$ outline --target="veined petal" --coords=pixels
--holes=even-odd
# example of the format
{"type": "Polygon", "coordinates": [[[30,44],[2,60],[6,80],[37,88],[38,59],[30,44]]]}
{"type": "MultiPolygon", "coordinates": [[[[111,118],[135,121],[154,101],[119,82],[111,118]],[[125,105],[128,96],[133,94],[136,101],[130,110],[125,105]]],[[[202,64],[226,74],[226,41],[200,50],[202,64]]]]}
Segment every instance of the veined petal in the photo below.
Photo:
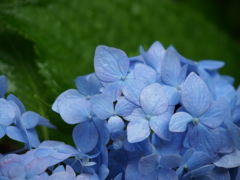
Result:
{"type": "Polygon", "coordinates": [[[108,127],[111,133],[115,131],[122,130],[123,130],[124,126],[124,121],[118,116],[111,116],[108,121],[108,127]]]}
{"type": "Polygon", "coordinates": [[[76,99],[83,98],[85,97],[81,94],[80,94],[78,90],[74,89],[70,89],[60,94],[55,101],[52,106],[52,110],[58,113],[59,113],[58,107],[58,103],[63,99],[76,99]]]}
{"type": "Polygon", "coordinates": [[[198,124],[194,126],[189,137],[189,142],[191,146],[197,150],[205,152],[211,155],[215,154],[221,147],[221,136],[217,128],[216,129],[212,129],[205,126],[200,123],[198,123],[198,124]]]}
{"type": "Polygon", "coordinates": [[[100,91],[101,87],[102,89],[102,84],[101,82],[97,77],[95,73],[91,74],[91,75],[88,80],[89,86],[89,95],[93,95],[102,93],[100,91]]]}
{"type": "Polygon", "coordinates": [[[98,137],[98,132],[93,122],[91,121],[86,121],[77,125],[73,130],[73,138],[74,142],[79,150],[83,153],[85,153],[89,152],[97,145],[98,137]]]}
{"type": "Polygon", "coordinates": [[[170,86],[166,85],[162,85],[162,87],[166,95],[168,100],[168,104],[171,105],[175,105],[179,103],[180,101],[180,91],[175,87],[170,86]]]}
{"type": "Polygon", "coordinates": [[[0,125],[7,126],[11,124],[12,123],[15,116],[15,111],[11,104],[5,99],[4,98],[0,98],[0,125]]]}
{"type": "Polygon", "coordinates": [[[215,165],[219,167],[230,168],[232,168],[240,166],[240,151],[236,149],[235,150],[235,151],[229,154],[226,154],[221,157],[220,158],[218,161],[214,162],[215,165]]]}
{"type": "Polygon", "coordinates": [[[160,158],[160,164],[162,168],[174,168],[178,166],[179,166],[180,163],[182,159],[180,155],[176,155],[168,154],[170,155],[165,155],[160,158]]]}
{"type": "Polygon", "coordinates": [[[107,126],[107,124],[105,120],[101,120],[97,118],[93,118],[93,122],[98,132],[99,139],[100,137],[102,142],[102,143],[107,144],[109,141],[110,136],[110,132],[107,126]]]}
{"type": "Polygon", "coordinates": [[[178,77],[178,85],[181,85],[185,80],[187,75],[188,65],[187,64],[183,66],[178,77]]]}
{"type": "Polygon", "coordinates": [[[143,89],[140,95],[140,100],[141,106],[145,114],[153,116],[159,115],[163,113],[167,110],[168,106],[168,100],[163,89],[160,84],[156,83],[149,85],[143,89]]]}
{"type": "Polygon", "coordinates": [[[89,87],[88,80],[87,82],[86,76],[78,76],[75,80],[76,86],[78,90],[81,94],[85,96],[89,95],[89,87]]]}
{"type": "Polygon", "coordinates": [[[198,118],[201,123],[211,128],[216,128],[221,125],[224,120],[225,120],[227,116],[228,106],[227,107],[228,102],[225,100],[221,98],[220,98],[215,101],[212,101],[212,103],[208,110],[202,115],[198,118]]]}
{"type": "Polygon", "coordinates": [[[12,105],[11,101],[15,102],[13,103],[16,104],[20,112],[19,114],[24,114],[22,113],[26,112],[25,106],[23,104],[15,95],[11,94],[10,93],[7,97],[7,99],[12,105]]]}
{"type": "Polygon", "coordinates": [[[123,81],[114,81],[114,82],[107,84],[103,90],[102,94],[106,94],[106,95],[110,96],[113,101],[117,100],[118,97],[121,96],[121,87],[123,83],[123,81]]]}
{"type": "Polygon", "coordinates": [[[178,84],[178,78],[180,74],[181,70],[181,66],[178,57],[174,51],[170,49],[168,49],[165,54],[164,57],[162,64],[162,71],[161,76],[162,80],[165,84],[173,86],[177,86],[178,84]]]}
{"type": "Polygon", "coordinates": [[[24,143],[28,143],[28,140],[27,140],[25,135],[24,135],[22,131],[18,130],[20,129],[15,126],[8,126],[6,129],[6,133],[8,137],[17,141],[23,142],[24,143]]]}
{"type": "Polygon", "coordinates": [[[33,160],[29,163],[26,166],[27,177],[28,177],[27,179],[39,174],[43,173],[48,167],[49,167],[51,158],[49,157],[45,157],[41,158],[37,158],[33,160]]]}
{"type": "Polygon", "coordinates": [[[128,100],[123,96],[119,97],[117,100],[117,104],[115,106],[115,113],[120,116],[127,116],[132,113],[133,110],[135,106],[133,103],[128,100]]]}
{"type": "Polygon", "coordinates": [[[122,87],[122,91],[125,97],[130,101],[139,106],[140,106],[140,95],[144,87],[146,87],[145,83],[139,80],[135,79],[128,79],[123,83],[122,87]]]}
{"type": "Polygon", "coordinates": [[[70,124],[75,124],[84,121],[88,120],[88,116],[90,115],[91,109],[90,101],[82,98],[80,99],[64,99],[59,102],[58,105],[59,114],[60,114],[64,121],[70,124]]]}
{"type": "Polygon", "coordinates": [[[144,174],[142,175],[148,175],[146,174],[152,173],[157,170],[159,163],[159,155],[157,154],[151,154],[151,155],[144,157],[139,160],[139,165],[138,165],[140,173],[144,174]]]}
{"type": "Polygon", "coordinates": [[[142,51],[141,54],[143,57],[147,65],[148,65],[154,69],[155,69],[157,73],[160,73],[161,71],[162,62],[165,52],[165,50],[163,46],[160,42],[156,41],[157,42],[154,42],[148,50],[147,52],[142,51]]]}
{"type": "Polygon", "coordinates": [[[201,68],[209,70],[215,70],[220,68],[224,66],[226,64],[222,61],[212,60],[202,60],[198,62],[198,64],[201,68]]]}
{"type": "Polygon", "coordinates": [[[28,129],[35,128],[33,127],[37,126],[38,123],[40,118],[40,115],[36,113],[31,111],[28,111],[23,114],[22,115],[20,119],[21,119],[22,123],[24,128],[28,129]]]}
{"type": "Polygon", "coordinates": [[[94,65],[95,71],[97,76],[100,80],[110,82],[115,81],[121,79],[122,76],[126,76],[129,66],[129,60],[126,54],[122,50],[105,46],[103,45],[101,45],[96,48],[94,59],[94,65]]]}
{"type": "Polygon", "coordinates": [[[149,137],[150,133],[149,122],[147,120],[143,119],[136,119],[134,120],[129,122],[128,126],[127,127],[127,138],[130,143],[133,143],[142,141],[149,137]]]}
{"type": "Polygon", "coordinates": [[[158,175],[158,179],[171,180],[178,180],[178,178],[175,171],[171,169],[160,169],[158,175]]]}
{"type": "Polygon", "coordinates": [[[135,108],[130,115],[129,115],[123,118],[129,121],[135,120],[138,119],[145,119],[146,114],[145,114],[141,108],[135,108]]]}
{"type": "Polygon", "coordinates": [[[173,132],[182,132],[186,131],[187,126],[189,122],[193,121],[193,117],[189,114],[185,112],[178,112],[174,114],[173,115],[171,118],[169,125],[169,130],[173,132]]]}
{"type": "Polygon", "coordinates": [[[182,87],[182,103],[184,106],[189,112],[193,117],[198,117],[204,113],[209,107],[211,104],[212,99],[211,95],[207,86],[201,78],[194,73],[192,72],[187,78],[182,87]]]}
{"type": "Polygon", "coordinates": [[[110,96],[103,94],[98,94],[100,95],[95,95],[90,99],[93,110],[96,116],[101,119],[106,119],[110,117],[113,113],[114,112],[113,105],[113,101],[110,96]]]}
{"type": "Polygon", "coordinates": [[[172,133],[169,130],[169,123],[170,117],[171,117],[169,113],[165,113],[159,116],[155,116],[151,117],[150,122],[149,121],[151,129],[162,139],[168,141],[170,141],[172,137],[172,133]]]}
{"type": "Polygon", "coordinates": [[[134,68],[134,74],[135,78],[140,80],[146,83],[146,84],[150,84],[155,83],[157,79],[157,75],[155,70],[151,68],[151,67],[144,64],[139,64],[141,63],[137,64],[134,68]]]}

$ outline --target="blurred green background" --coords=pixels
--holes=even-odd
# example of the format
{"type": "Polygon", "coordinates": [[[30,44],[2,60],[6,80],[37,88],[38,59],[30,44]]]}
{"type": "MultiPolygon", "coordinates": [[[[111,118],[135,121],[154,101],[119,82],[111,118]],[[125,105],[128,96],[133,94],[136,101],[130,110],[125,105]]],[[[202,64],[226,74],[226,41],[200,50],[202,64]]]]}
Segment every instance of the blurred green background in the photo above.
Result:
{"type": "Polygon", "coordinates": [[[41,140],[47,139],[60,140],[72,144],[71,137],[71,130],[73,126],[66,125],[57,114],[51,111],[51,105],[60,93],[70,88],[75,88],[74,79],[78,76],[94,72],[93,59],[95,48],[101,44],[118,48],[123,50],[130,56],[138,55],[140,44],[147,48],[155,41],[160,41],[166,48],[170,45],[174,45],[181,55],[194,60],[211,59],[226,61],[226,66],[220,70],[221,73],[235,77],[235,87],[240,83],[239,63],[240,59],[240,23],[239,18],[240,0],[203,0],[199,1],[183,0],[150,0],[146,1],[140,0],[94,0],[90,1],[84,0],[0,0],[0,74],[4,74],[8,77],[9,87],[8,94],[13,93],[23,102],[28,110],[36,111],[51,121],[59,130],[38,129],[41,140]]]}

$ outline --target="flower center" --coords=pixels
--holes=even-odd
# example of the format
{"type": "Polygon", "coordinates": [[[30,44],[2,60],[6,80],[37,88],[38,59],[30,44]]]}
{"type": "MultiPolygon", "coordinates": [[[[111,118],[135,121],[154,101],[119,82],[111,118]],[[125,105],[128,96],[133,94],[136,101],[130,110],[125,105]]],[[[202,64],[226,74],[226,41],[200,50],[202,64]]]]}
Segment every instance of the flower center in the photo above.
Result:
{"type": "Polygon", "coordinates": [[[88,95],[86,97],[87,100],[90,100],[90,97],[92,96],[88,95]]]}
{"type": "Polygon", "coordinates": [[[145,118],[145,119],[150,120],[151,118],[151,116],[150,115],[146,115],[145,118]]]}
{"type": "Polygon", "coordinates": [[[121,79],[121,81],[125,81],[127,79],[126,76],[122,76],[121,79]]]}
{"type": "Polygon", "coordinates": [[[178,91],[182,89],[181,88],[178,84],[178,86],[176,86],[176,88],[178,91]]]}
{"type": "Polygon", "coordinates": [[[193,122],[195,126],[196,125],[199,123],[199,119],[197,118],[193,118],[193,122]]]}
{"type": "Polygon", "coordinates": [[[91,120],[92,120],[93,116],[92,118],[92,115],[88,115],[88,119],[91,120]]]}

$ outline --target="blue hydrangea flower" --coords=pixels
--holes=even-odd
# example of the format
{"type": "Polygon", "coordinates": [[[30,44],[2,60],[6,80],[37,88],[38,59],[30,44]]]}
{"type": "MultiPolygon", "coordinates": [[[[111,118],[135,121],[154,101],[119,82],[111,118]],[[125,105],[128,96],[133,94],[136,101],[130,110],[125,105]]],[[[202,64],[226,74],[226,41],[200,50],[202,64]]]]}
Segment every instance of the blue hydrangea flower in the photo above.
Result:
{"type": "Polygon", "coordinates": [[[176,172],[171,168],[174,168],[178,166],[180,164],[181,160],[181,156],[179,155],[165,155],[160,157],[160,156],[156,154],[152,154],[152,155],[147,156],[140,159],[139,164],[139,170],[142,175],[141,180],[158,179],[173,180],[177,180],[178,178],[176,172]]]}
{"type": "Polygon", "coordinates": [[[214,154],[221,146],[221,137],[218,128],[223,122],[227,116],[228,107],[225,99],[221,99],[213,100],[208,88],[201,78],[194,73],[191,73],[187,78],[182,87],[181,94],[182,99],[181,101],[186,111],[178,112],[173,115],[170,121],[169,126],[169,130],[173,132],[184,132],[188,128],[187,135],[185,139],[184,146],[188,148],[194,147],[198,150],[204,151],[210,154],[214,154]]]}
{"type": "Polygon", "coordinates": [[[150,133],[150,128],[160,137],[166,140],[170,140],[171,138],[171,134],[168,129],[169,116],[169,112],[166,112],[168,108],[168,101],[166,96],[160,84],[155,83],[148,86],[143,89],[140,95],[140,100],[141,108],[137,107],[133,111],[130,115],[125,117],[126,120],[130,121],[127,126],[128,141],[131,143],[139,142],[149,137],[150,133]]]}

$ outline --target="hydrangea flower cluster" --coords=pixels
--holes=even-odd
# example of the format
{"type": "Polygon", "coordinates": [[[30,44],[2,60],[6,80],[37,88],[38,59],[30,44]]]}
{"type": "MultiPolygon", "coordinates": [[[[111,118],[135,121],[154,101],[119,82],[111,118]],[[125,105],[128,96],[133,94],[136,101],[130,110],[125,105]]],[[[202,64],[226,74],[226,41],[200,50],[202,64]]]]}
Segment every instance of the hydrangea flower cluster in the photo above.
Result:
{"type": "Polygon", "coordinates": [[[240,178],[240,128],[240,86],[236,90],[233,86],[234,79],[229,76],[220,75],[217,70],[225,65],[222,61],[204,60],[195,62],[180,55],[172,46],[165,49],[160,42],[156,42],[146,51],[140,46],[140,55],[130,58],[121,50],[101,45],[96,48],[94,59],[95,72],[84,76],[80,76],[75,79],[77,89],[68,89],[57,98],[52,106],[52,110],[58,113],[67,124],[75,124],[72,134],[75,147],[56,141],[49,141],[39,142],[35,127],[39,125],[55,128],[48,120],[33,112],[25,110],[24,105],[13,95],[9,95],[5,100],[4,95],[7,90],[7,81],[5,76],[0,76],[0,139],[6,134],[10,138],[24,143],[28,151],[23,154],[10,153],[0,155],[0,179],[35,180],[75,179],[94,180],[158,180],[187,180],[191,179],[198,180],[208,179],[213,180],[231,180],[240,178]]]}

